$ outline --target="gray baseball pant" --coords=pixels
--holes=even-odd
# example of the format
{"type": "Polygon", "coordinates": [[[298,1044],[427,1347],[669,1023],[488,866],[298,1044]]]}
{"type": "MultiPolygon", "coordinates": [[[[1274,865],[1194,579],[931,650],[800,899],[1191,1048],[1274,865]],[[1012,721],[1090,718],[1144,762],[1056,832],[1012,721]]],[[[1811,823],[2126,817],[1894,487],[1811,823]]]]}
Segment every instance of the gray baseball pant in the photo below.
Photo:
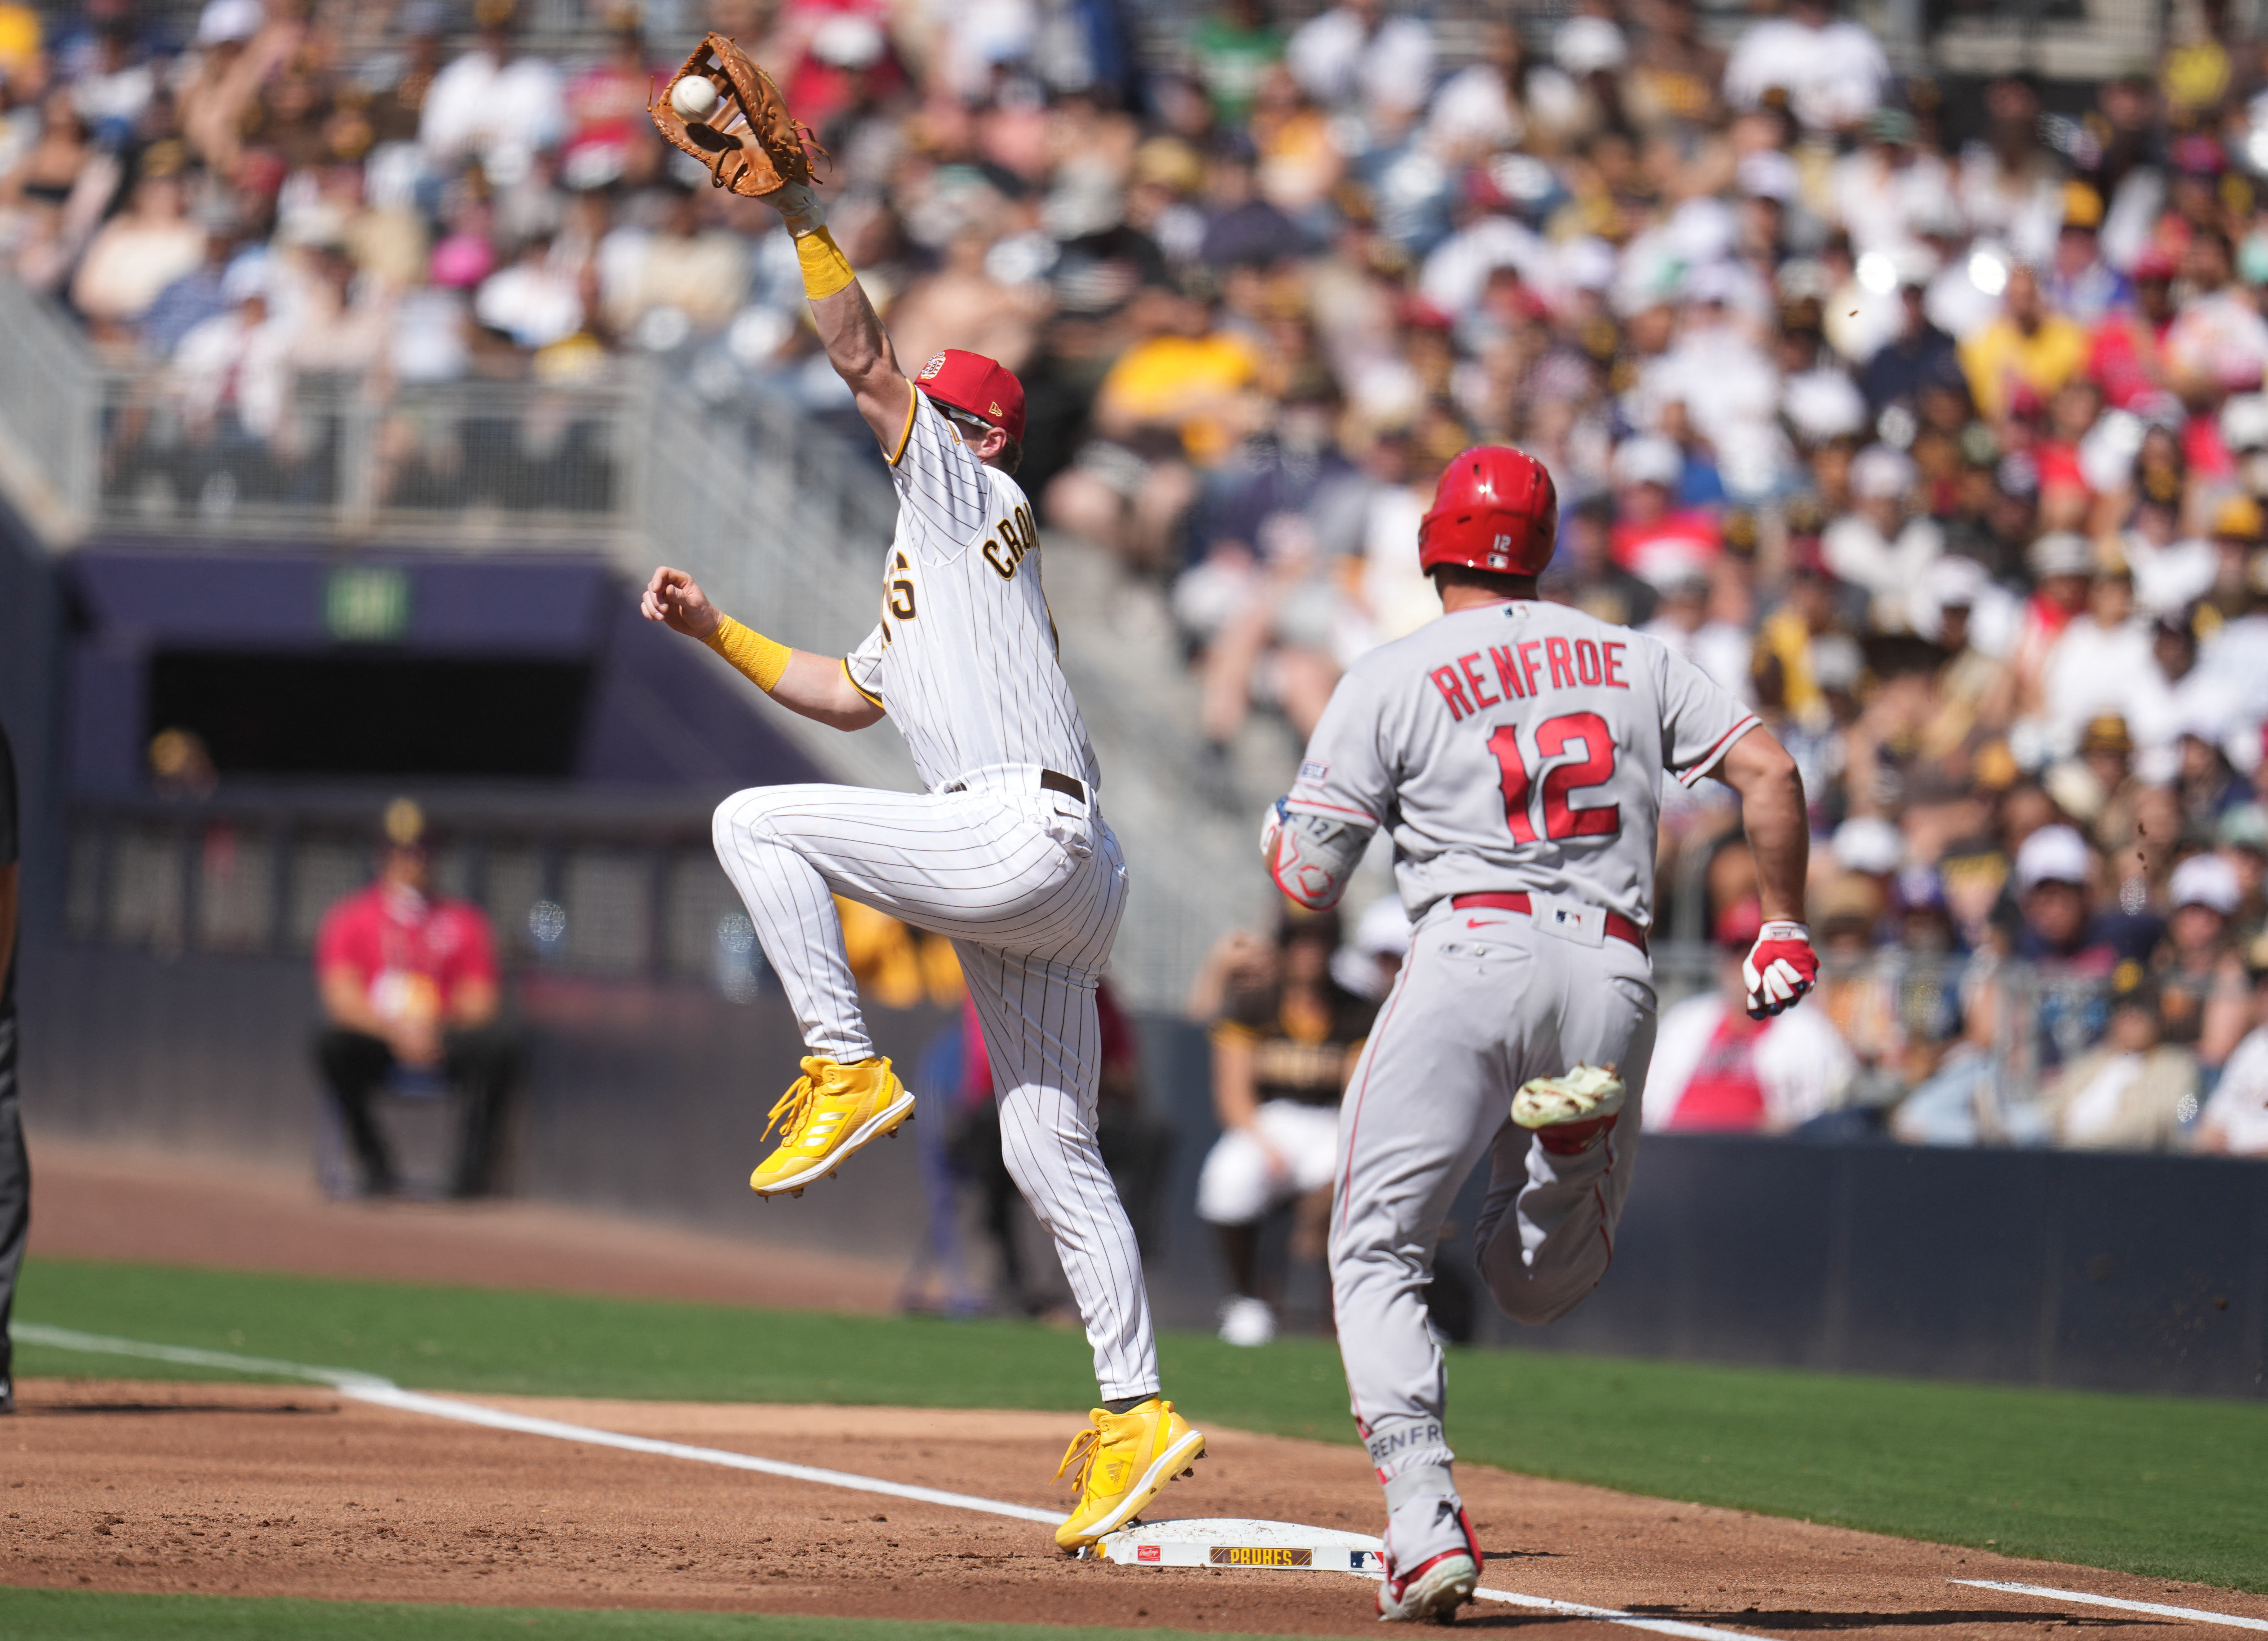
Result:
{"type": "Polygon", "coordinates": [[[1453,1457],[1444,1435],[1445,1354],[1429,1327],[1425,1298],[1440,1233],[1461,1186],[1484,1153],[1491,1162],[1491,1182],[1474,1237],[1480,1272],[1493,1298],[1508,1316],[1541,1325],[1566,1314],[1600,1282],[1612,1258],[1614,1230],[1629,1189],[1657,1013],[1647,956],[1616,938],[1588,945],[1547,931],[1524,913],[1497,909],[1455,910],[1444,900],[1429,913],[1355,1070],[1342,1110],[1339,1169],[1329,1247],[1337,1329],[1354,1413],[1381,1482],[1412,1466],[1446,1467],[1453,1457]],[[1508,1120],[1511,1098],[1523,1081],[1587,1063],[1616,1065],[1629,1089],[1619,1124],[1589,1151],[1570,1158],[1549,1152],[1508,1120]]]}

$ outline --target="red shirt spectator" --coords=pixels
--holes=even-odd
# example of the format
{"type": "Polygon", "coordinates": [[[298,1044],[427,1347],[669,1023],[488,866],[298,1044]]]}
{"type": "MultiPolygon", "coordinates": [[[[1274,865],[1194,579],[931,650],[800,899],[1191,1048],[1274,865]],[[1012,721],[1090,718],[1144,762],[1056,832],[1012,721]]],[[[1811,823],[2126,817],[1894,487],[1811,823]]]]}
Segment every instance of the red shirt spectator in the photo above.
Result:
{"type": "Polygon", "coordinates": [[[409,799],[397,799],[387,814],[389,845],[381,852],[379,880],[333,904],[319,928],[314,958],[327,1026],[316,1040],[316,1060],[337,1106],[371,1196],[389,1195],[400,1188],[389,1146],[372,1110],[373,1097],[396,1066],[438,1071],[463,1095],[463,1130],[450,1194],[478,1196],[495,1188],[507,1107],[517,1075],[519,1051],[514,1034],[500,1021],[497,966],[488,919],[478,907],[431,894],[422,814],[409,799]]]}
{"type": "Polygon", "coordinates": [[[499,980],[492,938],[484,912],[470,903],[431,897],[407,886],[383,879],[336,902],[326,914],[318,933],[315,953],[317,969],[329,985],[335,975],[350,974],[371,1014],[391,1025],[421,1021],[436,1024],[456,1016],[470,985],[492,993],[499,980]]]}

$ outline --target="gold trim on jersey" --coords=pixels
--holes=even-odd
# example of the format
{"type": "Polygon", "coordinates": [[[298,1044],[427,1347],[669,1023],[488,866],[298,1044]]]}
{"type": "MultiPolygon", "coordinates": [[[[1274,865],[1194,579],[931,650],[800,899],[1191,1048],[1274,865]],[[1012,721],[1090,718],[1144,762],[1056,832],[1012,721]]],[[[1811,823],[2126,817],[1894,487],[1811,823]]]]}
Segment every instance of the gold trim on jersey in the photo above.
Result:
{"type": "Polygon", "coordinates": [[[895,449],[887,454],[887,461],[894,467],[900,462],[910,440],[918,401],[918,389],[908,381],[909,395],[905,423],[895,449]]]}
{"type": "Polygon", "coordinates": [[[876,708],[887,711],[887,708],[881,697],[861,686],[850,668],[849,659],[846,655],[840,662],[844,676],[854,689],[876,708]]]}

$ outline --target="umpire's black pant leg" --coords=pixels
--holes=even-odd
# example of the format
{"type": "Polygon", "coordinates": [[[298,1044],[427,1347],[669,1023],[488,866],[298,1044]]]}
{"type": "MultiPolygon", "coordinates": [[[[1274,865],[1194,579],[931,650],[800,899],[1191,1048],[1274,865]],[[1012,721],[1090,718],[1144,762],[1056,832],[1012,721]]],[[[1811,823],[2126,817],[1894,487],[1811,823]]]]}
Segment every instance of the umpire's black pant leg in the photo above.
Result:
{"type": "Polygon", "coordinates": [[[455,1197],[474,1197],[493,1192],[512,1100],[518,1083],[521,1055],[518,1034],[505,1026],[493,1025],[447,1033],[445,1046],[446,1071],[464,1104],[460,1148],[451,1189],[455,1197]]]}
{"type": "MultiPolygon", "coordinates": [[[[9,1331],[14,1293],[25,1252],[29,1223],[30,1168],[22,1130],[16,1072],[16,1021],[12,1010],[0,1017],[0,1389],[11,1380],[12,1350],[9,1331]]],[[[0,1412],[11,1406],[11,1398],[0,1394],[0,1412]]]]}
{"type": "Polygon", "coordinates": [[[398,1181],[373,1110],[374,1094],[395,1063],[390,1046],[379,1037],[335,1026],[318,1034],[314,1056],[326,1084],[338,1105],[347,1135],[363,1174],[365,1189],[373,1194],[391,1192],[398,1181]]]}

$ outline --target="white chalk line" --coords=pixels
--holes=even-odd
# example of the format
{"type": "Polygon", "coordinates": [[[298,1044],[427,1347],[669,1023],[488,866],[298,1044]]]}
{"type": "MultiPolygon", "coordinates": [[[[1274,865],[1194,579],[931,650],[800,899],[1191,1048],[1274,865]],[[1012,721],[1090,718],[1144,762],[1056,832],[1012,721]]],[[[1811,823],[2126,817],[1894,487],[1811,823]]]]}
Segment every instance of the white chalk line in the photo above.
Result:
{"type": "Polygon", "coordinates": [[[2181,1607],[2014,1582],[1974,1579],[1950,1579],[1950,1583],[2050,1600],[2077,1602],[2258,1631],[2268,1631],[2268,1621],[2181,1607]]]}
{"type": "Polygon", "coordinates": [[[351,1398],[373,1404],[490,1428],[699,1462],[1050,1525],[1060,1520],[1060,1512],[711,1448],[630,1435],[493,1409],[472,1402],[406,1390],[384,1378],[364,1372],[105,1336],[32,1323],[18,1323],[12,1331],[20,1341],[77,1351],[125,1356],[309,1380],[328,1385],[351,1398]]]}
{"type": "MultiPolygon", "coordinates": [[[[496,1429],[712,1465],[1053,1526],[1059,1513],[968,1495],[756,1457],[725,1450],[644,1438],[496,1409],[474,1402],[408,1390],[382,1377],[361,1372],[103,1336],[20,1321],[12,1329],[18,1340],[77,1352],[116,1355],[320,1383],[370,1404],[496,1429]]],[[[1483,1586],[1475,1595],[1492,1601],[1698,1641],[1752,1641],[1742,1632],[1483,1586]]],[[[2268,1621],[2015,1583],[1984,1580],[1948,1581],[2007,1593],[2110,1607],[2268,1632],[2268,1621]]]]}

